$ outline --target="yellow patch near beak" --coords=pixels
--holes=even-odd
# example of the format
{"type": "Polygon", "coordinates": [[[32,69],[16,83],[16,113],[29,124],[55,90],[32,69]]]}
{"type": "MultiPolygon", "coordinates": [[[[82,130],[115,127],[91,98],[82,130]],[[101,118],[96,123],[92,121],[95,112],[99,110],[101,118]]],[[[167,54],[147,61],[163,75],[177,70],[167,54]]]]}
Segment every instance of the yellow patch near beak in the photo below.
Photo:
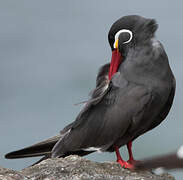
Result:
{"type": "Polygon", "coordinates": [[[118,49],[118,43],[119,41],[120,40],[116,39],[114,44],[114,48],[117,49],[118,49]]]}

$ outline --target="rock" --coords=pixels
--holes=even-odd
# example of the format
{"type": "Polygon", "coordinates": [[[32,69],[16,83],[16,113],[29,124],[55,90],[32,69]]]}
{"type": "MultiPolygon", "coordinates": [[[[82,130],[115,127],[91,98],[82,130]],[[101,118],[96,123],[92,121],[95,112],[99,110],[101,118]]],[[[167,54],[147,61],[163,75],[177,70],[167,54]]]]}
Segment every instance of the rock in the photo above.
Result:
{"type": "Polygon", "coordinates": [[[24,175],[17,171],[11,170],[6,168],[0,167],[0,180],[18,180],[25,179],[24,176],[24,175]]]}
{"type": "Polygon", "coordinates": [[[84,158],[77,156],[69,156],[64,158],[49,159],[45,160],[38,164],[24,169],[20,171],[16,171],[0,167],[0,180],[30,180],[28,179],[37,180],[43,180],[41,179],[48,180],[94,180],[92,179],[99,180],[175,180],[171,175],[167,174],[160,175],[156,175],[151,172],[147,171],[142,171],[138,172],[122,168],[118,163],[114,162],[106,162],[102,163],[89,161],[84,158]]]}

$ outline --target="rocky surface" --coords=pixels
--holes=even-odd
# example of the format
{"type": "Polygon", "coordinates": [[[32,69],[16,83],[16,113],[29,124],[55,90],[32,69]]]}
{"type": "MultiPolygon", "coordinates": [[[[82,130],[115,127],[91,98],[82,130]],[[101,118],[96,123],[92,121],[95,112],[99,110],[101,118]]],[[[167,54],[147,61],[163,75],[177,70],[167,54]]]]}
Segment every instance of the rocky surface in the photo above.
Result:
{"type": "Polygon", "coordinates": [[[31,167],[26,168],[20,171],[16,171],[0,167],[0,180],[30,180],[28,179],[37,180],[93,180],[148,180],[175,180],[171,175],[167,174],[160,175],[156,175],[148,171],[140,171],[140,172],[123,169],[118,163],[114,162],[107,162],[101,163],[97,162],[93,162],[77,156],[69,156],[65,158],[48,159],[38,164],[31,167]]]}

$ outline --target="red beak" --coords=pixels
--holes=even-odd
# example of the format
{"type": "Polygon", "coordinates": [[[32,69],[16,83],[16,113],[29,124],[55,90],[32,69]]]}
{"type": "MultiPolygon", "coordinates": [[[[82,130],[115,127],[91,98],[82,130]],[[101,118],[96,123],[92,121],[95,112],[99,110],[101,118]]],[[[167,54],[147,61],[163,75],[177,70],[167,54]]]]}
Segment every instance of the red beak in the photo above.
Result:
{"type": "Polygon", "coordinates": [[[111,80],[112,76],[118,71],[119,65],[120,65],[122,61],[122,57],[120,52],[116,49],[115,48],[112,52],[112,56],[110,65],[109,76],[109,80],[111,80]]]}

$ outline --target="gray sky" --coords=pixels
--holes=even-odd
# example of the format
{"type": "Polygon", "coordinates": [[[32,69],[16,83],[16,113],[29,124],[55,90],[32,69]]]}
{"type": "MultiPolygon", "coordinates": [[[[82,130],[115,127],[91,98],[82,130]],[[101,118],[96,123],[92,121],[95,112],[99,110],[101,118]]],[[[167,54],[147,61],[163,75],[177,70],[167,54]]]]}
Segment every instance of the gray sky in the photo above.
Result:
{"type": "MultiPolygon", "coordinates": [[[[183,63],[182,59],[183,25],[183,20],[182,1],[171,1],[159,0],[151,1],[143,0],[139,1],[105,0],[72,0],[63,1],[33,0],[29,1],[21,0],[12,1],[8,0],[1,0],[0,3],[0,105],[0,134],[1,150],[0,165],[6,167],[19,169],[29,165],[35,161],[35,159],[14,160],[6,160],[2,157],[5,153],[26,146],[54,135],[60,131],[65,125],[74,120],[81,107],[72,105],[88,98],[88,92],[95,86],[95,79],[99,66],[109,61],[111,57],[111,51],[108,44],[107,37],[108,30],[114,21],[125,15],[136,14],[151,18],[155,18],[159,24],[159,28],[157,32],[157,37],[163,44],[168,55],[171,67],[176,77],[177,83],[177,87],[175,101],[168,118],[157,128],[136,140],[134,144],[134,153],[137,159],[157,154],[169,152],[179,147],[182,143],[183,134],[182,130],[183,124],[182,118],[183,96],[183,73],[182,69],[183,63]]],[[[112,161],[116,160],[114,154],[106,153],[101,154],[94,154],[86,158],[99,161],[112,161]]],[[[181,173],[176,173],[177,179],[181,177],[181,173]]],[[[121,148],[121,152],[124,154],[125,148],[121,148]]]]}

